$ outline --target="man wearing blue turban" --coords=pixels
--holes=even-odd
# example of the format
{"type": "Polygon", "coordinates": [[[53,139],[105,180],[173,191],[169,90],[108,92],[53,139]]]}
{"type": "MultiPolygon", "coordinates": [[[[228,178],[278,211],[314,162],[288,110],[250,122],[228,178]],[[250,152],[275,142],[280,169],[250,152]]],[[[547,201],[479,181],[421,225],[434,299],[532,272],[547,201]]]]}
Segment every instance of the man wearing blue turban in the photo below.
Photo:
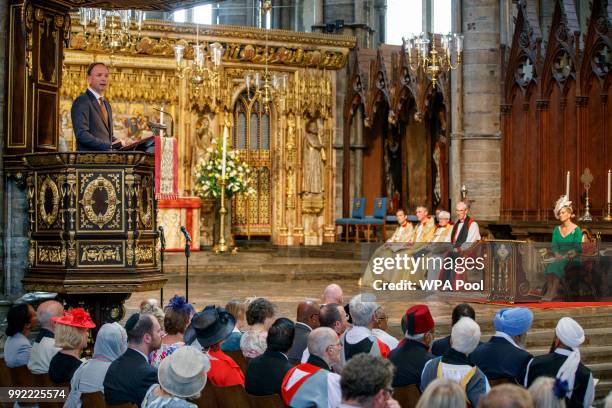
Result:
{"type": "Polygon", "coordinates": [[[518,384],[522,384],[525,376],[527,366],[533,356],[524,349],[527,333],[533,323],[533,312],[525,307],[499,309],[493,321],[496,332],[487,343],[483,343],[471,354],[470,358],[485,374],[489,380],[504,379],[509,380],[518,384]]]}

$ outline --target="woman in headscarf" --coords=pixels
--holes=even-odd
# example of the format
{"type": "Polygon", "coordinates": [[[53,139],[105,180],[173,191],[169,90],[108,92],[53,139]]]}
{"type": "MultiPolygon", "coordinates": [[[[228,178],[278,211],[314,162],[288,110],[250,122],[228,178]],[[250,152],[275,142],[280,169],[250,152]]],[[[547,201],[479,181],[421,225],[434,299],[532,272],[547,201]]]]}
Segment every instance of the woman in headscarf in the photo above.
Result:
{"type": "Polygon", "coordinates": [[[179,348],[185,346],[184,338],[184,334],[195,311],[192,305],[186,301],[184,296],[175,295],[164,309],[164,320],[163,325],[166,333],[162,338],[162,344],[160,348],[152,352],[150,356],[150,361],[153,366],[158,367],[162,360],[173,353],[179,348]]]}
{"type": "Polygon", "coordinates": [[[81,393],[104,392],[103,382],[107,371],[111,363],[120,356],[127,350],[127,335],[125,330],[119,323],[105,323],[100,329],[97,335],[92,359],[86,362],[76,370],[71,381],[71,391],[65,404],[65,408],[77,408],[81,407],[81,393]]]}
{"type": "Polygon", "coordinates": [[[559,288],[561,281],[565,276],[565,272],[568,266],[578,265],[580,261],[579,255],[582,249],[582,232],[580,228],[572,222],[573,214],[572,203],[567,196],[563,195],[557,200],[554,211],[555,217],[562,223],[553,230],[551,249],[555,258],[546,267],[545,271],[546,281],[546,291],[541,300],[550,301],[559,295],[559,288]]]}

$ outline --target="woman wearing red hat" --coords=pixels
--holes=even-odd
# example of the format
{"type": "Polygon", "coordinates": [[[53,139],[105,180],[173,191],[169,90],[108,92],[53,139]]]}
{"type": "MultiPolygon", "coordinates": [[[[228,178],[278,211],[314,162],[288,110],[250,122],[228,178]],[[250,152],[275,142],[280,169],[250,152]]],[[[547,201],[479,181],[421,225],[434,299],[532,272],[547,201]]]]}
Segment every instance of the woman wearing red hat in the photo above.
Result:
{"type": "Polygon", "coordinates": [[[96,327],[89,314],[82,308],[75,308],[66,312],[60,317],[53,317],[52,320],[56,323],[55,334],[55,346],[62,348],[51,360],[48,373],[51,380],[56,384],[62,384],[69,383],[74,373],[82,363],[80,357],[83,349],[87,346],[88,338],[88,330],[96,327]]]}

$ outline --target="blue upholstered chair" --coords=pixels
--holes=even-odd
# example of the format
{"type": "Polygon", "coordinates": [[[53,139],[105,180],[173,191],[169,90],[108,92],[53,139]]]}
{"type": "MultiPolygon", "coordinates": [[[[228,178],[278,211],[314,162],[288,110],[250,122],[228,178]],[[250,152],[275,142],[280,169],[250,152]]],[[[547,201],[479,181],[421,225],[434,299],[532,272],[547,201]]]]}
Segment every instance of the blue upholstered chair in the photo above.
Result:
{"type": "MultiPolygon", "coordinates": [[[[349,228],[352,224],[356,226],[358,221],[364,218],[365,204],[365,197],[359,198],[353,198],[351,218],[339,218],[335,220],[335,224],[343,227],[346,242],[348,240],[348,236],[349,228]]],[[[356,233],[355,237],[356,241],[357,239],[358,232],[356,228],[356,233]]]]}
{"type": "Polygon", "coordinates": [[[386,241],[386,234],[385,227],[386,223],[387,203],[388,201],[386,197],[377,197],[374,202],[374,214],[365,217],[357,222],[358,228],[361,226],[366,226],[366,238],[369,243],[370,239],[370,235],[371,233],[370,228],[373,228],[375,233],[377,226],[382,226],[382,237],[383,241],[386,241]]]}

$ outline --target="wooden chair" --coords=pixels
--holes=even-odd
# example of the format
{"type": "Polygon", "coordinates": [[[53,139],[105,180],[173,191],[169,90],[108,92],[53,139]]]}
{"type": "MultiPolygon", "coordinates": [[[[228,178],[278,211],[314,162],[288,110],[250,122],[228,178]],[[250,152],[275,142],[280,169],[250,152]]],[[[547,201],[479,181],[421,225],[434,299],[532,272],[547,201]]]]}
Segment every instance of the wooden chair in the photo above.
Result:
{"type": "Polygon", "coordinates": [[[251,404],[251,408],[285,408],[286,406],[283,401],[280,395],[276,394],[265,396],[256,396],[247,394],[251,404]]]}
{"type": "Polygon", "coordinates": [[[238,350],[234,351],[230,351],[224,352],[233,359],[239,366],[244,374],[246,375],[246,371],[247,369],[248,363],[247,359],[243,355],[241,350],[238,350]]]}
{"type": "MultiPolygon", "coordinates": [[[[12,380],[10,369],[6,365],[4,358],[0,358],[0,387],[13,387],[12,380]]],[[[13,403],[5,402],[7,403],[0,403],[0,407],[13,407],[13,403]]]]}
{"type": "Polygon", "coordinates": [[[393,398],[397,400],[401,407],[415,407],[421,395],[420,391],[416,384],[408,385],[396,388],[393,394],[393,398]]]}
{"type": "Polygon", "coordinates": [[[18,387],[30,387],[35,386],[35,379],[33,375],[30,371],[26,365],[18,367],[13,368],[9,368],[10,373],[12,380],[13,386],[18,387]]]}
{"type": "Polygon", "coordinates": [[[220,387],[212,386],[218,408],[250,408],[250,404],[248,396],[243,386],[237,385],[236,386],[224,387],[220,387]]]}
{"type": "Polygon", "coordinates": [[[100,391],[96,392],[86,393],[81,393],[82,408],[105,408],[107,407],[104,396],[104,393],[100,391]]]}
{"type": "Polygon", "coordinates": [[[213,385],[209,382],[207,382],[206,385],[202,391],[200,396],[198,399],[194,399],[193,402],[200,408],[218,408],[216,397],[213,390],[213,385]]]}
{"type": "Polygon", "coordinates": [[[513,384],[515,383],[512,379],[508,378],[501,378],[497,379],[494,379],[488,380],[491,387],[492,387],[503,384],[513,384]]]}

